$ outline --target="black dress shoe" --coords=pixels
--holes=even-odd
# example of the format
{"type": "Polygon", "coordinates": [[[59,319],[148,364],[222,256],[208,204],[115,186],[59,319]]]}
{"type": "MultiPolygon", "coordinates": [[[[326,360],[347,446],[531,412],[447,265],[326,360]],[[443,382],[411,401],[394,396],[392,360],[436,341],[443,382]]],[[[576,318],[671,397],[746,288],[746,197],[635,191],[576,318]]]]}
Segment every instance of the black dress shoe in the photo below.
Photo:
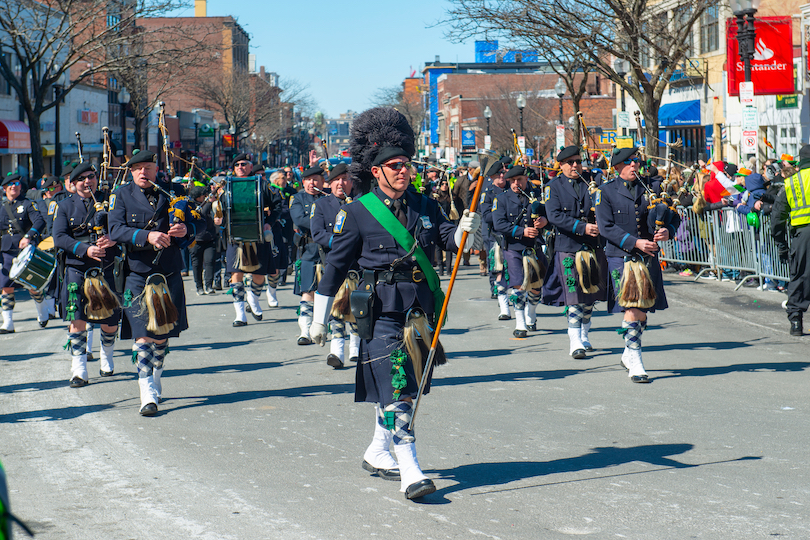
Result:
{"type": "Polygon", "coordinates": [[[359,357],[355,356],[354,356],[350,358],[350,360],[351,362],[356,363],[359,361],[359,357]]]}
{"type": "Polygon", "coordinates": [[[536,324],[527,324],[527,330],[529,330],[535,332],[537,331],[537,327],[536,324]]]}
{"type": "Polygon", "coordinates": [[[528,334],[527,330],[520,330],[516,329],[515,331],[514,329],[513,335],[517,338],[526,338],[528,334]]]}
{"type": "Polygon", "coordinates": [[[400,481],[400,472],[398,468],[390,469],[385,469],[375,468],[365,460],[362,463],[362,468],[367,471],[385,480],[394,481],[400,481]]]}
{"type": "Polygon", "coordinates": [[[344,367],[343,363],[338,356],[333,354],[329,354],[327,358],[327,364],[335,369],[340,369],[344,367]]]}
{"type": "Polygon", "coordinates": [[[15,330],[13,329],[9,329],[11,330],[0,328],[0,335],[7,334],[15,333],[15,330]]]}
{"type": "Polygon", "coordinates": [[[309,345],[313,343],[308,337],[307,337],[302,336],[298,338],[297,343],[299,345],[309,345]]]}
{"type": "Polygon", "coordinates": [[[38,321],[41,328],[45,328],[47,325],[49,321],[49,319],[44,320],[46,321],[38,321]]]}
{"type": "Polygon", "coordinates": [[[142,407],[139,412],[141,416],[155,416],[158,412],[158,406],[154,403],[148,403],[142,407]]]}
{"type": "Polygon", "coordinates": [[[584,359],[586,356],[586,351],[583,349],[575,349],[571,354],[571,356],[575,359],[584,359]]]}
{"type": "Polygon", "coordinates": [[[248,323],[246,321],[234,320],[232,326],[235,327],[240,327],[247,326],[248,323]]]}
{"type": "Polygon", "coordinates": [[[255,320],[257,321],[261,321],[263,317],[263,313],[258,315],[250,311],[250,313],[255,320]]]}
{"type": "Polygon", "coordinates": [[[641,375],[631,376],[630,378],[633,383],[650,383],[651,381],[648,376],[648,375],[644,374],[646,375],[641,375]]]}
{"type": "Polygon", "coordinates": [[[99,373],[101,377],[108,377],[113,376],[114,372],[112,371],[106,371],[100,370],[99,373]]]}
{"type": "Polygon", "coordinates": [[[511,320],[511,316],[509,315],[504,314],[500,314],[498,318],[499,321],[502,321],[511,320]]]}
{"type": "Polygon", "coordinates": [[[87,355],[87,361],[92,361],[94,360],[94,356],[93,355],[91,352],[88,352],[87,355]]]}
{"type": "Polygon", "coordinates": [[[79,388],[88,385],[88,381],[84,380],[77,376],[78,377],[73,377],[70,381],[70,387],[73,388],[79,388]]]}
{"type": "Polygon", "coordinates": [[[795,321],[790,321],[790,335],[795,336],[803,336],[803,325],[802,321],[798,320],[793,320],[795,321]]]}
{"type": "Polygon", "coordinates": [[[426,479],[410,485],[406,490],[405,495],[407,499],[416,499],[430,494],[436,492],[436,486],[430,479],[426,479]]]}
{"type": "Polygon", "coordinates": [[[492,293],[491,295],[491,299],[493,299],[497,300],[498,296],[496,293],[492,293]]]}

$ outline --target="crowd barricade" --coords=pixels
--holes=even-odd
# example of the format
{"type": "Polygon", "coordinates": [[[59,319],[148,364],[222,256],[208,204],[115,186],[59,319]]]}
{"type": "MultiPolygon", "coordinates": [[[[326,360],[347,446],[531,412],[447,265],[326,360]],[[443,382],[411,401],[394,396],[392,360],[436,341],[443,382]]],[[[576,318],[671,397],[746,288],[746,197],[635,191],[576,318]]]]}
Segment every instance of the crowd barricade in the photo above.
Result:
{"type": "Polygon", "coordinates": [[[760,226],[755,228],[748,225],[746,217],[731,208],[697,214],[690,208],[678,207],[681,223],[674,238],[659,243],[661,249],[660,260],[670,263],[701,267],[694,279],[699,279],[705,272],[712,271],[718,276],[724,271],[737,273],[741,276],[735,290],[751,279],[758,279],[761,287],[764,279],[789,281],[788,265],[780,260],[777,247],[770,233],[770,216],[760,216],[760,226]]]}

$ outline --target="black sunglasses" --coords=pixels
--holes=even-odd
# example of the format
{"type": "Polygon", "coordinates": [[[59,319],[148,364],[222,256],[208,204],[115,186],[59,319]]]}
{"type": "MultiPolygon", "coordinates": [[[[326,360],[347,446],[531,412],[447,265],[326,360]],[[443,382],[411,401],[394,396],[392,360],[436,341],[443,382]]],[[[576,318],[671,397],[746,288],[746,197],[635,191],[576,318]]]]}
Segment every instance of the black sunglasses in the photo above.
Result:
{"type": "Polygon", "coordinates": [[[393,162],[395,163],[390,163],[384,164],[384,166],[391,169],[395,171],[399,171],[400,170],[404,167],[409,167],[411,166],[411,162],[393,162]]]}

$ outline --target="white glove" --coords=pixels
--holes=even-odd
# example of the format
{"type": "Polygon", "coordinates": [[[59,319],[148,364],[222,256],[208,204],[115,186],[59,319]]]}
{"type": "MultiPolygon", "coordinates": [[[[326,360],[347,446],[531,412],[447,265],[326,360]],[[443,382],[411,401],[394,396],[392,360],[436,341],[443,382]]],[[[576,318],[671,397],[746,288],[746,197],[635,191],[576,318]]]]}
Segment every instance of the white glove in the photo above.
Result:
{"type": "Polygon", "coordinates": [[[468,232],[467,239],[463,251],[468,252],[473,248],[475,240],[475,232],[479,230],[481,222],[480,214],[476,213],[470,213],[469,209],[465,209],[459,223],[454,235],[454,239],[457,246],[460,246],[462,235],[464,231],[468,232]]]}
{"type": "Polygon", "coordinates": [[[313,321],[310,326],[309,333],[311,339],[320,346],[324,346],[327,340],[327,329],[326,327],[332,307],[334,301],[334,297],[326,296],[316,292],[314,296],[313,321]]]}

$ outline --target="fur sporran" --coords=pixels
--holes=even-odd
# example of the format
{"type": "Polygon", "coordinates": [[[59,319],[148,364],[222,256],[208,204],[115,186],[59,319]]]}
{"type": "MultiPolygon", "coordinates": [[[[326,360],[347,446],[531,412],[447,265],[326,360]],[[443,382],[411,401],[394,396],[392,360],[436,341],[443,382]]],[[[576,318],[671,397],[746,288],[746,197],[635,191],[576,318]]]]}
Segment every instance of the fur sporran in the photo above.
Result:
{"type": "Polygon", "coordinates": [[[138,300],[142,304],[138,316],[146,312],[148,316],[147,331],[156,335],[164,335],[169,333],[174,327],[179,318],[177,309],[170,296],[165,277],[161,274],[152,274],[147,278],[145,287],[138,300]]]}
{"type": "MultiPolygon", "coordinates": [[[[420,383],[421,381],[433,338],[433,333],[428,323],[427,316],[420,310],[413,310],[408,313],[406,323],[404,330],[404,342],[406,350],[413,366],[417,382],[420,383]]],[[[439,341],[434,358],[434,365],[443,365],[447,363],[447,359],[441,343],[439,341]]]]}
{"type": "Polygon", "coordinates": [[[92,268],[86,272],[83,287],[84,295],[87,301],[85,312],[88,318],[93,321],[102,320],[106,319],[112,316],[116,308],[121,307],[118,299],[103,276],[103,272],[98,268],[92,268]]]}
{"type": "Polygon", "coordinates": [[[356,290],[359,283],[359,274],[355,271],[350,271],[343,284],[336,295],[330,315],[338,319],[351,323],[357,321],[351,311],[351,307],[350,303],[351,293],[356,290]]]}
{"type": "Polygon", "coordinates": [[[258,259],[257,244],[254,242],[238,243],[235,261],[235,266],[239,271],[251,273],[259,269],[261,266],[258,259]]]}
{"type": "Polygon", "coordinates": [[[582,291],[587,294],[593,294],[598,292],[601,279],[599,263],[595,254],[592,250],[581,250],[575,253],[575,263],[579,284],[582,291]]]}
{"type": "Polygon", "coordinates": [[[624,263],[618,298],[619,305],[625,308],[635,308],[646,309],[655,305],[657,295],[648,269],[642,258],[632,257],[624,263]]]}
{"type": "Polygon", "coordinates": [[[503,251],[500,245],[496,241],[490,251],[491,262],[492,261],[490,270],[494,273],[499,273],[503,272],[504,268],[504,264],[503,251]]]}
{"type": "Polygon", "coordinates": [[[523,255],[523,268],[524,274],[521,289],[527,291],[535,289],[539,289],[543,286],[546,269],[540,262],[533,250],[527,250],[523,255]]]}

